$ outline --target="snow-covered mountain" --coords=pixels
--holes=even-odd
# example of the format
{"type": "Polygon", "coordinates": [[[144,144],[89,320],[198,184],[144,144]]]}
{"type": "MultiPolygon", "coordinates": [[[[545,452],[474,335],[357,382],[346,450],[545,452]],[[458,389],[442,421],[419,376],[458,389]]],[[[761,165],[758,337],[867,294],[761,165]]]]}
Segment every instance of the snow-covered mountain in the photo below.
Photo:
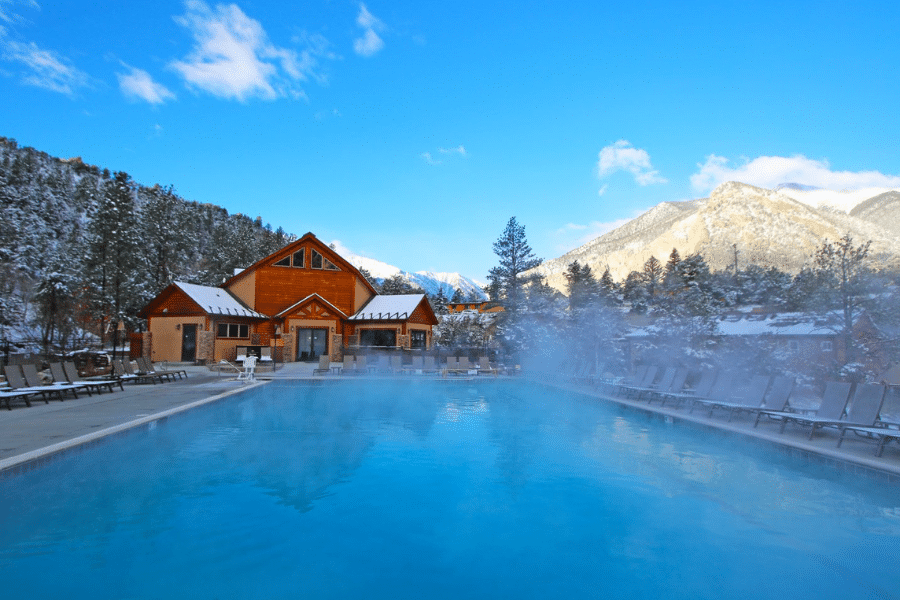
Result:
{"type": "Polygon", "coordinates": [[[436,295],[439,289],[443,290],[444,297],[451,299],[457,289],[467,298],[472,295],[481,300],[488,299],[479,283],[458,273],[446,273],[425,271],[415,272],[408,272],[384,262],[355,254],[339,243],[335,242],[338,253],[346,260],[356,267],[365,269],[380,283],[386,279],[399,274],[405,281],[424,290],[429,294],[436,295]]]}
{"type": "Polygon", "coordinates": [[[836,192],[792,184],[768,190],[737,182],[728,182],[717,187],[707,198],[683,202],[664,202],[625,224],[556,259],[546,261],[534,271],[544,275],[551,286],[564,291],[566,286],[564,271],[573,260],[589,265],[598,278],[608,265],[613,278],[621,282],[632,270],[641,270],[645,261],[653,255],[664,264],[673,248],[683,257],[700,251],[714,270],[724,269],[733,263],[736,244],[740,264],[752,263],[778,267],[789,272],[799,271],[825,240],[836,241],[848,232],[859,244],[872,240],[870,256],[886,265],[900,266],[900,192],[879,189],[857,192],[836,192]]]}

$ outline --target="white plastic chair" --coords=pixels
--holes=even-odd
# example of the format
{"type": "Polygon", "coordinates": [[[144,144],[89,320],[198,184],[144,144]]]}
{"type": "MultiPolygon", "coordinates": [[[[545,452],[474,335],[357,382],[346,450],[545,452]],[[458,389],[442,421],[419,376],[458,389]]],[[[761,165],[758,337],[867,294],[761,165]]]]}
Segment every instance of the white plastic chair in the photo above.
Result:
{"type": "Polygon", "coordinates": [[[243,363],[243,371],[239,373],[237,379],[242,381],[251,382],[255,381],[255,371],[257,359],[255,356],[251,355],[246,357],[243,363]]]}

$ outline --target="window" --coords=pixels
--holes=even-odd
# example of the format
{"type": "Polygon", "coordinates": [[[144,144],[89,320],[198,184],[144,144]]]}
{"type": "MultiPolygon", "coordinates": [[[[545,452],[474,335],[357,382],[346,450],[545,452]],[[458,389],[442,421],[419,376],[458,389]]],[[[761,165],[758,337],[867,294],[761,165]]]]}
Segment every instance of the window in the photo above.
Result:
{"type": "Polygon", "coordinates": [[[327,259],[320,253],[313,249],[311,249],[311,268],[315,269],[336,270],[340,270],[337,266],[327,259]]]}
{"type": "Polygon", "coordinates": [[[829,340],[826,340],[821,342],[821,350],[824,352],[832,352],[833,350],[833,342],[829,340]]]}
{"type": "Polygon", "coordinates": [[[360,346],[396,347],[396,329],[365,329],[360,332],[360,346]]]}
{"type": "Polygon", "coordinates": [[[305,249],[301,249],[293,253],[274,263],[274,266],[278,266],[300,268],[305,268],[305,249]]]}
{"type": "Polygon", "coordinates": [[[249,327],[247,324],[227,323],[219,323],[217,326],[217,338],[242,338],[244,339],[249,338],[249,327]]]}
{"type": "Polygon", "coordinates": [[[410,347],[414,349],[422,349],[426,348],[426,332],[423,330],[410,330],[410,347]]]}

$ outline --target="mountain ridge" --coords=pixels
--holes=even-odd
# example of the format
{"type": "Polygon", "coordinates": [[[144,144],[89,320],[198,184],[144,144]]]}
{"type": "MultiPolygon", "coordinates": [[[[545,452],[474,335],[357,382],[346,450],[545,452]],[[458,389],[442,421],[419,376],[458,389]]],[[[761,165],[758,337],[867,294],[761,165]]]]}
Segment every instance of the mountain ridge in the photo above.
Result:
{"type": "Polygon", "coordinates": [[[858,243],[872,240],[871,256],[887,264],[900,267],[900,191],[886,191],[867,199],[843,197],[845,207],[853,204],[848,213],[841,210],[837,201],[822,202],[817,206],[803,199],[796,199],[795,189],[770,190],[738,182],[726,182],[714,189],[707,198],[678,202],[663,202],[621,226],[555,259],[549,260],[530,272],[545,276],[549,285],[562,291],[566,289],[565,270],[573,260],[589,265],[598,278],[608,266],[614,280],[624,280],[631,271],[640,271],[645,261],[652,255],[664,263],[674,247],[683,256],[701,252],[712,269],[720,270],[733,265],[736,244],[739,263],[772,266],[794,273],[800,270],[825,240],[835,241],[848,232],[858,243]]]}

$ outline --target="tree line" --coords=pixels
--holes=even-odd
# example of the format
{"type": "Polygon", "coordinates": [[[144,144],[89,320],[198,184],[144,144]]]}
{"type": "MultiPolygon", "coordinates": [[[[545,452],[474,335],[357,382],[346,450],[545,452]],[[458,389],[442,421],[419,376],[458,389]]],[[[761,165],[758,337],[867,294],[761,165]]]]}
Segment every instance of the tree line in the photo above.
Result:
{"type": "MultiPolygon", "coordinates": [[[[491,270],[485,291],[507,309],[495,324],[496,341],[504,352],[544,360],[552,356],[582,357],[602,355],[608,360],[623,362],[623,336],[636,327],[635,323],[651,324],[657,333],[655,353],[661,363],[701,366],[736,358],[723,355],[716,343],[717,323],[727,312],[754,306],[776,313],[798,313],[840,336],[847,351],[844,365],[835,365],[833,376],[862,368],[861,363],[875,353],[898,360],[900,323],[900,275],[883,269],[870,254],[870,242],[858,243],[847,234],[837,241],[824,240],[803,269],[793,275],[776,267],[740,263],[740,250],[735,244],[732,268],[713,272],[700,252],[683,257],[675,247],[664,263],[651,255],[640,270],[632,271],[621,281],[615,281],[607,267],[598,278],[589,265],[574,261],[567,266],[565,294],[548,286],[542,277],[528,272],[541,263],[528,245],[524,228],[513,216],[493,247],[499,264],[491,270]],[[859,339],[853,335],[854,324],[865,311],[877,325],[881,334],[878,340],[859,339]]],[[[760,339],[758,348],[744,348],[741,360],[777,367],[770,339],[760,339]]]]}
{"type": "Polygon", "coordinates": [[[97,334],[103,344],[120,320],[133,332],[142,326],[134,314],[174,280],[215,286],[234,273],[296,239],[293,235],[242,214],[231,214],[221,207],[184,200],[171,187],[139,185],[126,172],[113,172],[83,163],[80,159],[62,160],[31,148],[19,146],[14,140],[0,137],[0,205],[4,217],[0,223],[0,339],[27,338],[39,343],[45,353],[83,346],[97,334]]]}

